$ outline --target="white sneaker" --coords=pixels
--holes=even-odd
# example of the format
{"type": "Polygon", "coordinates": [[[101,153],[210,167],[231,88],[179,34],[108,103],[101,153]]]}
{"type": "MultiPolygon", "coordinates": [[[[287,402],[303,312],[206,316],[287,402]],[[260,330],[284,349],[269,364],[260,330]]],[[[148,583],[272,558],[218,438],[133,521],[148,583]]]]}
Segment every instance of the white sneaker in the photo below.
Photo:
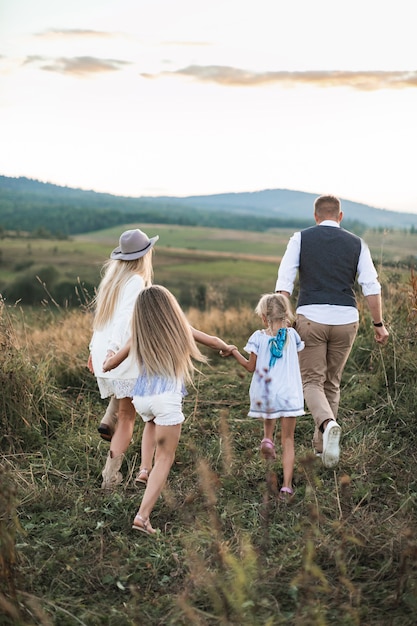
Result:
{"type": "Polygon", "coordinates": [[[341,433],[341,428],[336,421],[332,420],[328,422],[323,434],[323,446],[322,461],[324,466],[328,468],[332,468],[339,462],[340,452],[339,444],[341,433]]]}

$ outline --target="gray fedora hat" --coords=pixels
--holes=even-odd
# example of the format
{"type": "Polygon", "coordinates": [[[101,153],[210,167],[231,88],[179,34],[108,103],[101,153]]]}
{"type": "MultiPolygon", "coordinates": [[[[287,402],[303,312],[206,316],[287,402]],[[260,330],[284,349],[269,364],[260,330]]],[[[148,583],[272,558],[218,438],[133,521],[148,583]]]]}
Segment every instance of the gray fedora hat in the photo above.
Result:
{"type": "Polygon", "coordinates": [[[119,242],[119,246],[113,250],[110,256],[111,259],[120,260],[134,260],[144,256],[154,245],[158,240],[160,236],[157,236],[150,238],[144,232],[139,229],[125,231],[120,237],[119,242]]]}

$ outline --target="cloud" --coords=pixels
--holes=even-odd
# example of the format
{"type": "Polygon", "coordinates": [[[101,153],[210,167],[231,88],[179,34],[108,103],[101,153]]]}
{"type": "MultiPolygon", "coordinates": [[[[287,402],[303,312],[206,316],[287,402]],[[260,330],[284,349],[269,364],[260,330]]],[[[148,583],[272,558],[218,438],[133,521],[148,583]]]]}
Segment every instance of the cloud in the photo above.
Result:
{"type": "Polygon", "coordinates": [[[51,29],[35,34],[36,37],[46,39],[60,39],[69,37],[71,38],[76,37],[99,38],[106,38],[113,37],[115,34],[107,32],[91,30],[81,29],[51,29]]]}
{"type": "Polygon", "coordinates": [[[108,59],[102,59],[89,56],[84,56],[80,57],[71,57],[73,58],[64,57],[58,58],[41,66],[42,70],[81,77],[89,75],[112,71],[118,71],[125,65],[131,64],[129,62],[120,60],[108,59]]]}
{"type": "Polygon", "coordinates": [[[42,56],[38,55],[31,55],[27,56],[23,63],[23,65],[28,65],[32,63],[35,63],[40,62],[45,60],[46,59],[42,56]]]}
{"type": "Polygon", "coordinates": [[[174,71],[166,71],[159,74],[141,74],[146,78],[157,78],[168,75],[178,75],[191,77],[201,82],[210,82],[225,86],[249,87],[276,84],[286,87],[293,87],[301,85],[310,85],[324,88],[335,87],[348,87],[363,91],[371,91],[385,89],[397,89],[417,87],[417,71],[317,71],[291,72],[287,71],[265,72],[258,72],[225,66],[204,66],[193,65],[174,71]]]}

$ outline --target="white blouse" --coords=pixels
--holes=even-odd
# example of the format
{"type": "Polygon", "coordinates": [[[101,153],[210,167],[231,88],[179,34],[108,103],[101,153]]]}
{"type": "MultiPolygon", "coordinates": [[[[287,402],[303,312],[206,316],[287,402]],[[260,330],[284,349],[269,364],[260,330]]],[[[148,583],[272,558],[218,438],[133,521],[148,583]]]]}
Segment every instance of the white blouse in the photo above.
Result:
{"type": "Polygon", "coordinates": [[[104,361],[108,350],[116,352],[125,345],[131,336],[131,323],[134,305],[139,293],[144,287],[144,279],[135,273],[127,282],[121,293],[112,318],[102,329],[94,331],[90,344],[90,349],[95,376],[98,378],[123,380],[130,379],[136,380],[139,374],[139,370],[138,365],[130,353],[127,358],[116,368],[108,372],[103,372],[102,367],[104,361]]]}

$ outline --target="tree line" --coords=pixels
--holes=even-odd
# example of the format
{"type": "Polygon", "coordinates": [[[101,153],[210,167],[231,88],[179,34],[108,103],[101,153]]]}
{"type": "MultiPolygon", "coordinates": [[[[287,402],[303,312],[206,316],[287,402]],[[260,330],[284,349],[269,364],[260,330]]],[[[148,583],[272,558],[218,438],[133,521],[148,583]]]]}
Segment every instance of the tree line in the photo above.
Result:
{"type": "MultiPolygon", "coordinates": [[[[170,224],[253,231],[265,231],[271,229],[286,228],[300,229],[312,225],[312,218],[280,217],[247,212],[247,209],[229,211],[191,207],[174,198],[130,198],[63,187],[24,178],[16,179],[0,176],[0,238],[10,231],[43,237],[66,238],[73,235],[91,232],[132,222],[144,224],[149,223],[170,224]]],[[[365,226],[357,221],[346,222],[345,227],[359,234],[365,230],[365,226]]]]}

